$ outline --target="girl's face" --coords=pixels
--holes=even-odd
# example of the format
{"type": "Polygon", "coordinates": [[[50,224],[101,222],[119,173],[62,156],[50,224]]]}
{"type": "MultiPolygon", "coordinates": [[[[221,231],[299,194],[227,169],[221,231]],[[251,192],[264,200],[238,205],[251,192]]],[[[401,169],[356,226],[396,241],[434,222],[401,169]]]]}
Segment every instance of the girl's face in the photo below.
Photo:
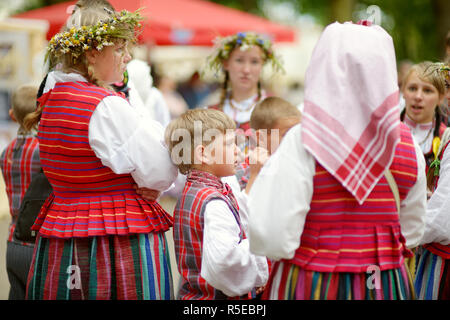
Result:
{"type": "Polygon", "coordinates": [[[263,52],[259,46],[253,46],[243,52],[239,47],[232,51],[229,58],[224,63],[224,68],[229,74],[231,85],[233,90],[255,90],[257,87],[264,61],[263,58],[263,52]]]}
{"type": "Polygon", "coordinates": [[[403,91],[403,95],[406,103],[406,113],[410,119],[419,124],[422,123],[428,123],[433,121],[436,107],[441,103],[442,103],[443,97],[439,92],[437,88],[430,83],[419,78],[416,72],[413,72],[406,80],[403,91]]]}
{"type": "Polygon", "coordinates": [[[106,46],[100,51],[92,50],[88,56],[88,61],[94,68],[94,74],[97,79],[107,84],[111,84],[117,82],[121,82],[123,79],[123,75],[126,69],[127,64],[131,59],[128,49],[128,43],[125,41],[119,41],[112,46],[106,46]]]}

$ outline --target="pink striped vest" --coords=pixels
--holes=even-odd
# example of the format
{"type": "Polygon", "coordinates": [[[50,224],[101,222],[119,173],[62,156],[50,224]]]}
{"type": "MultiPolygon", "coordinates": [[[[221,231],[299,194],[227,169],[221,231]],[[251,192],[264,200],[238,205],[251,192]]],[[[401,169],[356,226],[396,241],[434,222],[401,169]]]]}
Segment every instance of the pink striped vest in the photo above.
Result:
{"type": "MultiPolygon", "coordinates": [[[[431,243],[429,244],[425,244],[424,247],[425,248],[434,254],[439,256],[445,259],[450,259],[450,245],[443,245],[439,243],[431,243]]],[[[449,140],[445,146],[440,154],[440,161],[442,161],[442,157],[450,142],[449,140]]],[[[439,182],[439,179],[437,179],[436,184],[436,188],[439,182]]]]}
{"type": "Polygon", "coordinates": [[[109,168],[103,165],[89,145],[88,130],[91,116],[102,99],[115,93],[85,82],[67,82],[58,84],[38,101],[44,106],[39,126],[38,136],[40,147],[40,158],[44,172],[52,186],[54,191],[46,201],[32,229],[38,230],[42,236],[63,238],[114,235],[126,235],[132,233],[166,232],[172,224],[172,219],[158,203],[145,200],[135,192],[133,187],[134,181],[130,174],[116,174],[109,168]]]}
{"type": "Polygon", "coordinates": [[[240,229],[240,238],[245,240],[245,235],[240,220],[238,205],[229,186],[222,183],[220,179],[208,173],[195,170],[192,170],[188,175],[182,195],[178,201],[174,213],[174,240],[178,269],[182,277],[182,283],[179,294],[180,300],[207,300],[230,299],[224,293],[216,289],[206,282],[201,276],[201,268],[203,241],[204,217],[204,213],[207,203],[215,199],[220,199],[226,202],[240,229]]]}
{"type": "MultiPolygon", "coordinates": [[[[404,256],[410,257],[413,253],[405,247],[405,241],[400,229],[399,219],[393,194],[384,175],[361,206],[350,193],[330,174],[316,161],[316,173],[313,180],[314,190],[310,207],[301,237],[301,243],[291,262],[305,269],[321,272],[352,272],[357,273],[366,272],[368,267],[372,265],[379,266],[381,270],[391,269],[400,267],[404,260],[404,256]]],[[[417,169],[416,156],[410,131],[406,125],[401,124],[401,140],[396,148],[394,158],[390,170],[393,175],[398,186],[401,200],[405,199],[409,191],[416,181],[417,175],[417,169]]]]}

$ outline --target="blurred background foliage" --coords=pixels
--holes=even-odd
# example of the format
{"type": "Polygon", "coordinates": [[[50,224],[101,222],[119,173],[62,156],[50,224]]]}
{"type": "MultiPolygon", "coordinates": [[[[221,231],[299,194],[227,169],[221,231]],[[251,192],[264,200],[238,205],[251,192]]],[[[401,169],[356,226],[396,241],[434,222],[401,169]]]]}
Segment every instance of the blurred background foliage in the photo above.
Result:
{"type": "MultiPolygon", "coordinates": [[[[450,0],[444,0],[271,0],[269,2],[290,3],[293,10],[296,10],[299,15],[310,15],[323,26],[336,21],[342,22],[351,20],[356,22],[367,17],[367,8],[372,5],[377,5],[381,10],[381,25],[390,33],[394,40],[398,61],[407,59],[417,62],[425,60],[437,61],[443,59],[445,52],[445,40],[447,33],[450,29],[450,0]]],[[[263,4],[268,0],[211,0],[218,3],[263,16],[267,15],[263,9],[263,4]]]]}
{"type": "MultiPolygon", "coordinates": [[[[381,24],[393,37],[396,48],[397,60],[410,60],[415,63],[425,60],[437,61],[443,59],[445,54],[445,40],[447,33],[450,29],[450,0],[208,0],[213,2],[271,19],[268,7],[272,8],[276,5],[285,6],[289,11],[289,16],[308,17],[323,26],[336,21],[342,22],[351,20],[355,22],[367,18],[369,6],[376,5],[381,9],[381,24]]],[[[65,1],[66,0],[27,0],[17,11],[25,11],[65,1]]]]}

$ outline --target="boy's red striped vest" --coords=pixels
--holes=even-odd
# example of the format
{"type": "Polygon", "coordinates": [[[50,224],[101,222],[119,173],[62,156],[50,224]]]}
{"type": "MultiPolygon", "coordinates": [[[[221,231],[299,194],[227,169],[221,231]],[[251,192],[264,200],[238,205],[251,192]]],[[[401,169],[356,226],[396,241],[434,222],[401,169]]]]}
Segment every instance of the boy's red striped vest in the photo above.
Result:
{"type": "Polygon", "coordinates": [[[188,175],[182,195],[178,201],[174,213],[174,240],[178,269],[182,277],[183,282],[179,294],[179,298],[183,300],[206,300],[229,299],[224,293],[208,284],[201,276],[201,268],[203,241],[204,219],[204,213],[207,203],[212,200],[219,199],[225,201],[230,209],[240,229],[240,238],[245,240],[245,235],[240,220],[238,205],[229,186],[222,183],[220,179],[208,173],[192,170],[188,175]]]}
{"type": "Polygon", "coordinates": [[[90,146],[88,135],[89,124],[92,113],[103,98],[118,94],[85,82],[67,82],[56,84],[52,90],[41,97],[39,101],[44,107],[39,126],[38,136],[40,147],[40,159],[45,174],[53,187],[54,192],[46,201],[32,229],[39,230],[40,234],[46,237],[57,237],[62,238],[113,235],[124,235],[132,233],[143,233],[167,231],[172,224],[171,218],[156,202],[150,203],[137,194],[133,187],[134,181],[130,174],[116,174],[109,168],[103,165],[90,146]]]}
{"type": "MultiPolygon", "coordinates": [[[[364,203],[360,205],[350,193],[329,173],[316,161],[316,172],[313,183],[314,189],[310,210],[307,215],[301,238],[301,243],[291,262],[305,269],[321,272],[352,272],[357,273],[366,272],[369,265],[377,265],[382,270],[397,268],[401,266],[405,258],[413,255],[405,246],[405,240],[401,232],[397,210],[393,194],[384,175],[364,203]]],[[[401,200],[405,199],[409,191],[416,181],[417,177],[417,169],[416,155],[410,131],[406,125],[401,124],[401,141],[397,146],[390,170],[398,186],[401,200]]]]}
{"type": "MultiPolygon", "coordinates": [[[[432,243],[430,244],[424,244],[426,245],[422,246],[434,254],[439,256],[445,259],[450,259],[450,245],[444,245],[437,243],[432,243]]],[[[440,161],[442,161],[442,157],[450,142],[449,140],[441,152],[439,158],[440,161]]],[[[439,176],[438,178],[435,187],[436,189],[439,182],[439,176]]]]}
{"type": "Polygon", "coordinates": [[[24,242],[13,237],[19,213],[20,206],[31,181],[41,169],[39,158],[39,148],[38,139],[31,133],[24,135],[18,132],[18,135],[6,148],[0,156],[0,165],[2,169],[3,177],[5,184],[6,194],[8,199],[11,217],[11,221],[7,241],[30,246],[35,244],[33,243],[24,242]]]}

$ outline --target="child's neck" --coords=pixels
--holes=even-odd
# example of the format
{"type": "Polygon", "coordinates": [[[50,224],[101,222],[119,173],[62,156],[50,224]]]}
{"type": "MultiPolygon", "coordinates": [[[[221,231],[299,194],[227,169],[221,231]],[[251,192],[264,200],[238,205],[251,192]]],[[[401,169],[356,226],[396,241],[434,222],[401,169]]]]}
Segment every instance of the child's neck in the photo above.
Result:
{"type": "Polygon", "coordinates": [[[246,100],[252,97],[257,94],[258,91],[256,87],[255,89],[249,91],[245,90],[241,90],[243,91],[233,89],[231,95],[231,97],[234,101],[239,102],[246,100]]]}
{"type": "Polygon", "coordinates": [[[200,171],[211,174],[220,179],[222,177],[217,176],[213,170],[208,165],[202,164],[197,164],[199,165],[194,165],[193,164],[192,169],[199,171],[200,171]]]}

